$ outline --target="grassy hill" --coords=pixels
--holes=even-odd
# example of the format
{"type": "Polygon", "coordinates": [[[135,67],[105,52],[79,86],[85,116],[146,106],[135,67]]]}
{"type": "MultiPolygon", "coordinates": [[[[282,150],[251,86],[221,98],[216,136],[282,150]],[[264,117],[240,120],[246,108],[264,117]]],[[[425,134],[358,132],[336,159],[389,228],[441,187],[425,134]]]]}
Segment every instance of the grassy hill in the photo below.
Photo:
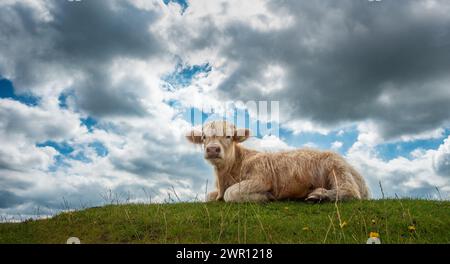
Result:
{"type": "Polygon", "coordinates": [[[300,202],[278,202],[263,204],[231,204],[218,202],[212,203],[141,204],[111,205],[61,214],[49,219],[16,223],[0,223],[0,243],[65,243],[70,236],[80,237],[82,243],[365,243],[371,231],[378,233],[382,243],[450,243],[450,201],[400,200],[391,200],[357,201],[342,203],[311,204],[300,202]]]}

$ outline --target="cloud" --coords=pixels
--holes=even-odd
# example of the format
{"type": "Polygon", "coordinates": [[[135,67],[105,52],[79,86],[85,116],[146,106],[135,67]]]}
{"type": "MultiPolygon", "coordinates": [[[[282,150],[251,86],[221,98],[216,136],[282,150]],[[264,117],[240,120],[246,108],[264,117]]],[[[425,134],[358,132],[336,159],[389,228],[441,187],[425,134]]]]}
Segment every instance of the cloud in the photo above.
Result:
{"type": "Polygon", "coordinates": [[[13,82],[19,94],[27,92],[38,95],[58,97],[61,91],[74,88],[78,108],[94,115],[135,114],[142,114],[144,110],[134,98],[140,96],[132,92],[134,83],[125,83],[113,84],[109,68],[114,62],[121,58],[148,60],[157,55],[165,56],[164,48],[161,42],[150,31],[151,26],[158,18],[157,12],[151,9],[140,9],[127,1],[83,1],[79,3],[64,1],[50,1],[39,8],[22,2],[12,2],[1,7],[0,11],[2,36],[0,42],[6,48],[1,50],[0,74],[13,82]],[[45,19],[38,15],[43,9],[46,13],[45,19]]]}
{"type": "Polygon", "coordinates": [[[3,134],[2,140],[12,140],[15,138],[25,138],[37,142],[47,140],[60,140],[83,132],[83,128],[80,127],[78,115],[68,111],[51,109],[46,109],[38,107],[30,107],[16,101],[5,99],[0,99],[0,129],[3,134]]]}
{"type": "Polygon", "coordinates": [[[290,146],[278,137],[274,135],[266,135],[261,138],[258,138],[252,137],[245,141],[243,145],[246,147],[260,151],[268,151],[270,152],[284,150],[290,150],[294,147],[290,146]]]}
{"type": "Polygon", "coordinates": [[[21,203],[20,198],[13,193],[8,191],[2,190],[0,190],[0,208],[6,208],[17,205],[21,203]]]}
{"type": "Polygon", "coordinates": [[[64,60],[73,60],[73,62],[90,63],[95,63],[109,61],[116,56],[122,56],[140,58],[144,58],[156,52],[161,51],[160,43],[157,40],[149,31],[150,24],[155,21],[157,17],[157,13],[153,11],[138,9],[126,1],[92,1],[76,4],[57,1],[50,10],[53,19],[49,24],[50,30],[55,31],[55,38],[56,42],[54,48],[64,56],[64,60]]]}
{"type": "Polygon", "coordinates": [[[450,137],[446,138],[448,139],[445,139],[443,144],[439,146],[439,147],[435,153],[434,156],[433,168],[435,169],[436,173],[444,177],[450,177],[450,137]]]}
{"type": "Polygon", "coordinates": [[[292,131],[293,134],[297,134],[305,132],[309,132],[318,133],[323,135],[327,135],[330,131],[332,129],[318,125],[310,120],[297,119],[295,120],[283,123],[283,127],[291,131],[292,131]]]}
{"type": "Polygon", "coordinates": [[[304,144],[303,143],[302,147],[309,148],[316,148],[314,149],[320,148],[315,144],[317,143],[312,142],[308,142],[304,144]]]}
{"type": "MultiPolygon", "coordinates": [[[[27,200],[26,204],[9,204],[21,213],[31,213],[34,207],[42,206],[57,209],[64,209],[61,205],[63,197],[76,207],[79,200],[94,205],[103,202],[99,194],[111,188],[112,192],[121,192],[128,188],[141,197],[145,194],[134,185],[153,189],[159,198],[163,198],[167,189],[172,186],[192,198],[204,185],[208,175],[213,175],[200,156],[192,155],[196,148],[186,148],[187,142],[181,142],[180,121],[174,120],[175,113],[164,101],[164,91],[160,90],[161,76],[173,69],[174,61],[165,51],[164,46],[152,32],[152,26],[159,16],[155,9],[161,6],[117,1],[84,1],[76,4],[65,1],[51,1],[44,5],[12,1],[2,4],[0,9],[2,24],[0,41],[6,48],[1,50],[0,71],[1,77],[11,80],[13,94],[33,94],[43,99],[34,107],[27,106],[13,98],[0,100],[0,121],[2,148],[0,181],[3,189],[10,191],[20,200],[27,200]],[[97,125],[88,127],[84,120],[93,120],[94,116],[97,125]],[[61,151],[59,145],[66,146],[72,150],[68,152],[61,151]],[[181,173],[176,164],[186,166],[186,171],[181,173]],[[65,94],[61,110],[61,93],[65,94]],[[100,143],[102,147],[102,154],[98,148],[100,143]],[[190,187],[196,190],[187,192],[190,187]],[[45,17],[39,15],[45,11],[45,17]]],[[[14,212],[9,208],[6,213],[14,212]]]]}
{"type": "Polygon", "coordinates": [[[331,144],[331,148],[335,150],[336,150],[340,149],[343,145],[343,143],[339,141],[335,141],[331,144]]]}
{"type": "Polygon", "coordinates": [[[443,198],[448,199],[450,182],[447,174],[441,174],[441,170],[446,171],[445,162],[436,162],[436,157],[440,158],[448,154],[448,147],[449,137],[443,142],[437,150],[430,149],[430,150],[417,149],[411,152],[409,157],[398,157],[387,160],[383,159],[372,147],[364,142],[364,138],[362,136],[350,149],[346,155],[350,162],[362,173],[369,185],[372,193],[374,197],[381,197],[381,190],[379,186],[380,182],[386,196],[393,197],[396,195],[403,197],[429,197],[437,199],[443,198]],[[438,188],[445,197],[439,197],[438,188]]]}
{"type": "Polygon", "coordinates": [[[440,10],[448,8],[448,3],[439,0],[435,6],[426,6],[423,1],[398,2],[386,1],[376,6],[366,1],[343,1],[336,3],[329,1],[312,2],[308,1],[277,2],[269,0],[268,9],[277,16],[294,16],[294,24],[282,29],[261,31],[239,21],[231,21],[225,26],[226,44],[222,45],[220,54],[236,66],[219,87],[223,95],[233,99],[258,100],[265,98],[280,100],[285,120],[309,119],[322,126],[330,126],[370,119],[375,121],[382,139],[393,139],[410,134],[416,134],[448,124],[450,109],[448,83],[450,36],[448,30],[450,23],[450,15],[440,10]],[[259,88],[264,86],[264,76],[271,65],[278,65],[284,73],[283,89],[268,92],[259,88]]]}

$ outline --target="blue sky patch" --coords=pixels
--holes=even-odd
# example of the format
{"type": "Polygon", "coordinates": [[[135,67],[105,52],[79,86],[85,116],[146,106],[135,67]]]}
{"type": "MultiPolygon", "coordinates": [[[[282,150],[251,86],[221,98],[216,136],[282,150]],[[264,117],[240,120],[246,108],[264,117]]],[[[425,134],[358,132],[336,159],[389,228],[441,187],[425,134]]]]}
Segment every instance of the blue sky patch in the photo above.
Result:
{"type": "Polygon", "coordinates": [[[64,155],[59,154],[54,157],[54,161],[56,162],[50,166],[49,166],[48,170],[52,172],[54,172],[58,171],[59,168],[64,167],[70,167],[70,164],[66,162],[66,159],[64,155]]]}
{"type": "Polygon", "coordinates": [[[72,90],[70,91],[61,93],[59,97],[58,96],[59,107],[63,109],[67,109],[68,107],[68,103],[67,101],[70,96],[74,96],[74,91],[72,90]]]}
{"type": "Polygon", "coordinates": [[[90,163],[93,161],[85,155],[84,151],[78,151],[80,152],[72,153],[70,156],[70,158],[86,163],[90,163]]]}
{"type": "MultiPolygon", "coordinates": [[[[80,150],[76,150],[74,146],[72,146],[67,142],[57,142],[49,140],[41,143],[36,144],[37,147],[51,147],[60,153],[54,157],[55,163],[48,169],[51,171],[56,171],[59,167],[66,166],[70,165],[65,161],[69,159],[77,160],[86,163],[92,162],[92,160],[86,156],[85,152],[82,145],[78,145],[79,149],[80,150]]],[[[99,157],[104,157],[108,155],[108,151],[104,144],[98,141],[96,141],[87,145],[87,147],[94,149],[96,153],[99,157]]]]}
{"type": "Polygon", "coordinates": [[[167,89],[172,90],[178,87],[184,87],[189,86],[194,78],[198,75],[202,73],[209,73],[213,68],[207,63],[199,65],[192,65],[194,66],[186,65],[181,64],[183,63],[178,63],[174,71],[162,77],[162,78],[168,85],[167,89]]]}
{"type": "Polygon", "coordinates": [[[356,141],[358,136],[358,132],[355,126],[350,128],[345,129],[344,133],[339,133],[340,130],[332,131],[326,135],[324,135],[319,133],[305,132],[294,134],[287,130],[280,128],[280,138],[290,145],[296,147],[301,147],[313,145],[312,147],[318,147],[316,148],[327,150],[332,149],[333,142],[338,141],[342,143],[342,147],[334,150],[344,155],[348,150],[356,141]]]}
{"type": "Polygon", "coordinates": [[[68,107],[67,103],[67,99],[68,95],[62,93],[58,98],[59,106],[60,108],[67,109],[68,107]]]}
{"type": "Polygon", "coordinates": [[[170,2],[178,4],[181,8],[181,14],[183,14],[188,7],[189,5],[187,0],[163,0],[163,2],[165,5],[169,5],[170,2]]]}
{"type": "Polygon", "coordinates": [[[170,107],[175,108],[179,108],[181,105],[179,101],[177,100],[172,99],[168,100],[165,100],[165,103],[169,105],[170,107]]]}
{"type": "Polygon", "coordinates": [[[6,79],[0,79],[0,98],[6,98],[18,101],[29,106],[34,106],[38,105],[39,101],[39,98],[31,95],[17,95],[14,90],[15,90],[12,82],[6,79]]]}
{"type": "Polygon", "coordinates": [[[90,132],[92,132],[94,128],[97,124],[98,123],[97,120],[89,116],[85,118],[81,118],[80,120],[82,124],[83,125],[87,127],[90,132]]]}
{"type": "Polygon", "coordinates": [[[66,162],[66,158],[74,151],[74,148],[67,143],[65,142],[60,142],[50,141],[51,140],[36,144],[37,147],[51,147],[55,149],[55,150],[59,152],[59,154],[54,156],[54,163],[47,169],[52,172],[58,171],[57,170],[61,167],[68,167],[71,165],[70,164],[66,162]]]}
{"type": "Polygon", "coordinates": [[[438,149],[441,144],[442,144],[444,139],[450,135],[450,129],[446,129],[444,134],[442,137],[434,139],[418,140],[407,142],[396,142],[390,143],[380,144],[375,147],[376,150],[380,156],[384,161],[390,160],[399,156],[407,158],[411,158],[411,152],[417,149],[429,150],[432,149],[438,149]]]}
{"type": "Polygon", "coordinates": [[[97,141],[90,144],[89,143],[89,147],[93,148],[98,156],[103,157],[107,156],[109,152],[108,151],[107,149],[101,142],[97,141]]]}
{"type": "Polygon", "coordinates": [[[58,151],[61,154],[66,156],[67,155],[68,155],[74,151],[74,148],[67,143],[65,142],[60,142],[50,141],[46,141],[41,143],[36,144],[37,147],[51,147],[58,151]]]}

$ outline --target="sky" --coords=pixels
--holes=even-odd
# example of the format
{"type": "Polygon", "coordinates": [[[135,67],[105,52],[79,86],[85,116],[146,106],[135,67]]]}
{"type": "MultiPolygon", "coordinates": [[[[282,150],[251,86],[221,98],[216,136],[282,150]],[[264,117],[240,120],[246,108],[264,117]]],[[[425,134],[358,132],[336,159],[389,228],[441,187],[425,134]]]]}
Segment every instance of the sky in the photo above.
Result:
{"type": "Polygon", "coordinates": [[[377,1],[341,0],[296,1],[278,0],[195,0],[83,0],[79,2],[48,0],[7,0],[0,2],[0,214],[4,219],[50,215],[66,209],[99,205],[114,200],[133,202],[169,202],[174,200],[194,201],[204,199],[204,193],[213,188],[213,169],[202,159],[202,148],[189,144],[183,135],[192,127],[185,114],[192,108],[197,112],[205,104],[254,101],[279,102],[278,134],[253,136],[244,145],[264,152],[309,147],[341,153],[365,177],[374,198],[382,198],[380,184],[386,197],[450,199],[450,2],[445,0],[377,1]]]}

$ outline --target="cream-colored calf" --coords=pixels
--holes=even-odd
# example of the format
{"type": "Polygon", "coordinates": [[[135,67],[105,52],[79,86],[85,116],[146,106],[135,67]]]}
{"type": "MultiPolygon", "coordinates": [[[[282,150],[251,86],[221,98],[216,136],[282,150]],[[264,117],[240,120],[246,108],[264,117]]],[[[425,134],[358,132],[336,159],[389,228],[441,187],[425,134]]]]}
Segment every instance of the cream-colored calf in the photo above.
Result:
{"type": "Polygon", "coordinates": [[[361,175],[339,155],[333,152],[304,149],[272,153],[259,152],[245,148],[239,144],[250,136],[250,131],[246,129],[236,129],[234,125],[224,121],[214,121],[204,125],[202,131],[192,131],[187,137],[192,143],[204,145],[206,159],[214,166],[216,178],[216,190],[208,194],[208,201],[223,199],[228,202],[255,201],[265,201],[283,199],[305,199],[311,201],[362,199],[367,199],[369,195],[365,182],[361,175]]]}

